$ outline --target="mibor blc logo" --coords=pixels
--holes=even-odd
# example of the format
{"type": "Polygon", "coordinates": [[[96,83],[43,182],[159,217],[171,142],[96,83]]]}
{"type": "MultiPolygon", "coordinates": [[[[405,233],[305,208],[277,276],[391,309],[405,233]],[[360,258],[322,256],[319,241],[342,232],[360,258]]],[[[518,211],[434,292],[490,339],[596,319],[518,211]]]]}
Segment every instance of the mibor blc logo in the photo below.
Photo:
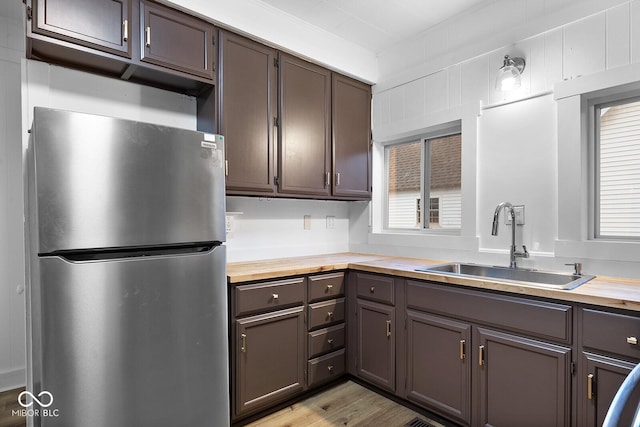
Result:
{"type": "Polygon", "coordinates": [[[59,416],[59,409],[49,409],[54,401],[53,394],[46,390],[40,392],[37,396],[29,391],[24,391],[19,394],[17,400],[19,405],[24,409],[12,410],[12,416],[33,417],[55,417],[59,416]]]}

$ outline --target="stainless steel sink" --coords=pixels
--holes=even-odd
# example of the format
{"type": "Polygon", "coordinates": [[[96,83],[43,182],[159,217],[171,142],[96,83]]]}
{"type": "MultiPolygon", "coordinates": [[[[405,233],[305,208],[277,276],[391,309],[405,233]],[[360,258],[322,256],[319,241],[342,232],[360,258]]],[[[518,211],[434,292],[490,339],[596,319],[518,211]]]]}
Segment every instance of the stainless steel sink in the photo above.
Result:
{"type": "Polygon", "coordinates": [[[512,283],[549,288],[567,290],[573,289],[582,284],[596,277],[592,275],[580,275],[568,273],[552,272],[528,269],[481,265],[477,264],[453,263],[444,264],[419,268],[415,270],[419,271],[430,272],[456,276],[462,276],[476,278],[485,278],[512,283]]]}

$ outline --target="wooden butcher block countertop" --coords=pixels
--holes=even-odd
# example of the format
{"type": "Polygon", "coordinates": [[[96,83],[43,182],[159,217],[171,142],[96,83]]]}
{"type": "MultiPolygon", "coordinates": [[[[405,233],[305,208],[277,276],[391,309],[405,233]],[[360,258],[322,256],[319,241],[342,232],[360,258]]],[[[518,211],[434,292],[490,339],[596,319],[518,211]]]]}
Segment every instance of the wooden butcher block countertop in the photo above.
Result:
{"type": "Polygon", "coordinates": [[[640,280],[626,279],[600,276],[572,290],[561,290],[503,282],[492,279],[481,279],[415,271],[416,268],[445,263],[446,261],[382,256],[352,253],[340,253],[335,254],[256,261],[228,263],[227,274],[230,283],[272,279],[280,277],[318,273],[328,271],[349,269],[452,284],[473,288],[487,289],[574,302],[584,303],[637,311],[640,311],[640,280]]]}

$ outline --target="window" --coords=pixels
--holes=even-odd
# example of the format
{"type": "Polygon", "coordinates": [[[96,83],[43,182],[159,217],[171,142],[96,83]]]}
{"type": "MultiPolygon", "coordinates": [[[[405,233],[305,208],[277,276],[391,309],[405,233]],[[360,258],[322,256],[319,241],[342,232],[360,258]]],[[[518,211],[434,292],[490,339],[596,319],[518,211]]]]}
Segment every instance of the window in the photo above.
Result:
{"type": "Polygon", "coordinates": [[[594,152],[595,188],[595,238],[640,239],[640,97],[595,105],[595,148],[594,152]]]}
{"type": "Polygon", "coordinates": [[[385,147],[386,176],[386,224],[388,229],[459,229],[461,225],[461,133],[421,139],[385,147]]]}

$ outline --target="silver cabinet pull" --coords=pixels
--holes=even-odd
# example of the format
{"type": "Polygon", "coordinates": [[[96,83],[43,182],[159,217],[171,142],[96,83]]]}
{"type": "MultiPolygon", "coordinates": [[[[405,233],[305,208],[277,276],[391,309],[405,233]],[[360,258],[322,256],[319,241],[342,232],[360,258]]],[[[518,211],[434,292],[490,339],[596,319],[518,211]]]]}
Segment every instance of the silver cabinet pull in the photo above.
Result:
{"type": "Polygon", "coordinates": [[[327,313],[327,317],[330,321],[331,320],[333,319],[333,315],[334,313],[332,311],[328,311],[327,313]]]}
{"type": "Polygon", "coordinates": [[[246,339],[247,335],[243,333],[242,335],[241,333],[241,352],[242,352],[246,353],[247,349],[246,343],[246,339]]]}
{"type": "Polygon", "coordinates": [[[638,344],[638,340],[637,337],[633,337],[627,337],[626,340],[627,343],[632,345],[636,345],[638,344]]]}
{"type": "Polygon", "coordinates": [[[386,322],[386,337],[390,337],[391,335],[391,322],[392,321],[388,320],[386,322]]]}
{"type": "Polygon", "coordinates": [[[122,37],[123,42],[127,42],[128,40],[128,20],[124,20],[123,23],[123,39],[122,37]]]}
{"type": "Polygon", "coordinates": [[[327,342],[330,346],[334,346],[333,345],[334,340],[332,339],[328,339],[327,342]]]}
{"type": "Polygon", "coordinates": [[[484,345],[480,345],[479,347],[479,351],[478,362],[479,366],[481,366],[485,365],[485,356],[484,351],[485,353],[485,347],[484,345]]]}
{"type": "Polygon", "coordinates": [[[333,286],[332,284],[328,284],[326,290],[327,288],[327,292],[330,292],[332,290],[333,286]]]}
{"type": "Polygon", "coordinates": [[[587,377],[587,396],[588,400],[592,400],[594,395],[593,384],[594,374],[588,374],[587,377]]]}
{"type": "Polygon", "coordinates": [[[151,43],[151,30],[149,26],[148,25],[145,29],[145,43],[146,47],[150,47],[151,43]]]}
{"type": "Polygon", "coordinates": [[[331,177],[331,173],[330,172],[326,172],[328,173],[325,173],[325,187],[326,187],[330,186],[331,177]]]}
{"type": "Polygon", "coordinates": [[[328,367],[327,368],[329,373],[332,373],[334,368],[333,365],[328,365],[328,367]]]}
{"type": "Polygon", "coordinates": [[[371,287],[370,288],[370,293],[374,293],[375,291],[375,287],[373,286],[371,287]]]}
{"type": "Polygon", "coordinates": [[[279,295],[277,293],[273,293],[275,294],[272,294],[272,297],[274,301],[277,301],[279,299],[279,295]]]}
{"type": "Polygon", "coordinates": [[[336,187],[340,186],[340,181],[341,175],[339,172],[334,175],[336,175],[335,178],[336,181],[335,182],[336,187]]]}
{"type": "Polygon", "coordinates": [[[466,354],[465,347],[466,340],[462,339],[459,343],[459,354],[460,360],[464,360],[466,358],[466,354]]]}

